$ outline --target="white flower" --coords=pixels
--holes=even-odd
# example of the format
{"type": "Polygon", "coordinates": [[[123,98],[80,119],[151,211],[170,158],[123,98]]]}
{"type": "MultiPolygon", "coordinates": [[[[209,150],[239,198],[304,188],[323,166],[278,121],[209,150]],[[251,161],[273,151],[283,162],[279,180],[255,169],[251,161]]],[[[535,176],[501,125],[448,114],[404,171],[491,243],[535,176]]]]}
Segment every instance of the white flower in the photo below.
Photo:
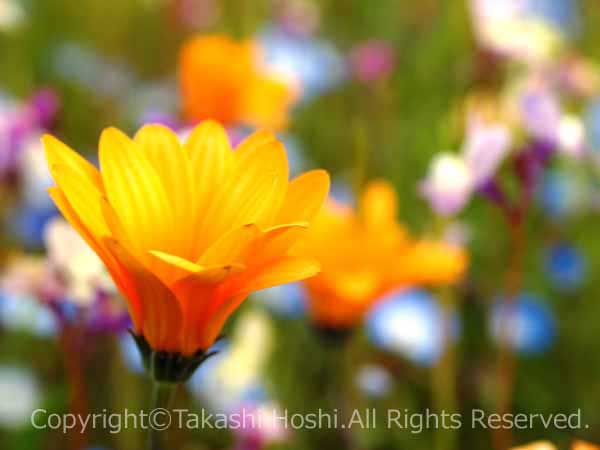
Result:
{"type": "Polygon", "coordinates": [[[558,134],[559,150],[567,155],[575,157],[581,157],[584,150],[586,130],[582,120],[578,116],[566,114],[561,117],[558,129],[558,134]]]}
{"type": "Polygon", "coordinates": [[[262,369],[270,352],[272,344],[272,330],[267,316],[261,312],[250,312],[240,322],[233,335],[228,355],[217,370],[217,376],[227,381],[229,385],[237,389],[242,389],[247,386],[260,382],[262,369]]]}
{"type": "Polygon", "coordinates": [[[10,30],[15,28],[21,24],[25,18],[25,13],[21,5],[17,1],[13,0],[0,0],[0,30],[10,30]]]}
{"type": "Polygon", "coordinates": [[[47,189],[54,184],[50,174],[41,141],[41,132],[34,132],[25,140],[23,150],[19,158],[20,171],[23,182],[23,192],[25,203],[29,206],[42,209],[50,206],[52,203],[47,193],[47,189]]]}
{"type": "Polygon", "coordinates": [[[191,379],[190,385],[193,392],[211,405],[214,410],[221,412],[233,412],[243,403],[246,396],[255,390],[260,390],[262,386],[262,377],[264,366],[272,348],[273,331],[266,313],[258,311],[251,311],[241,317],[231,337],[229,346],[205,362],[191,379]]]}
{"type": "Polygon", "coordinates": [[[38,383],[31,371],[21,368],[9,366],[0,366],[0,400],[0,425],[9,428],[16,428],[28,424],[32,412],[40,406],[41,402],[41,396],[38,383]]]}
{"type": "Polygon", "coordinates": [[[458,154],[447,152],[436,154],[431,164],[429,174],[421,186],[421,192],[429,201],[433,210],[442,215],[451,215],[463,208],[471,194],[474,184],[474,178],[472,172],[462,156],[458,154]]]}
{"type": "Polygon", "coordinates": [[[471,0],[470,4],[476,37],[483,46],[510,58],[532,65],[550,61],[560,48],[563,40],[559,30],[543,20],[531,14],[528,2],[524,0],[471,0]]]}
{"type": "Polygon", "coordinates": [[[88,306],[95,300],[98,289],[111,292],[115,291],[114,285],[111,281],[102,262],[73,228],[61,218],[55,218],[47,224],[45,230],[45,242],[48,253],[48,258],[51,265],[65,277],[68,297],[81,306],[88,306]]]}

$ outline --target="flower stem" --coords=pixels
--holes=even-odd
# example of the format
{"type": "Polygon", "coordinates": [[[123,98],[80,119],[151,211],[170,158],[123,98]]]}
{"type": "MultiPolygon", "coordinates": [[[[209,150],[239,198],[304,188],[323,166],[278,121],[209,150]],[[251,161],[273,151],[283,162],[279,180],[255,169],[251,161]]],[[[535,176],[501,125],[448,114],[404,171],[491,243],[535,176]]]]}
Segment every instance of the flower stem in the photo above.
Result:
{"type": "MultiPolygon", "coordinates": [[[[150,414],[159,409],[168,410],[170,407],[175,396],[178,384],[161,383],[153,380],[152,409],[150,414]]],[[[150,423],[148,430],[148,444],[147,446],[148,450],[162,450],[163,448],[161,441],[161,431],[158,426],[159,424],[150,423]]]]}
{"type": "Polygon", "coordinates": [[[355,146],[354,151],[354,165],[355,171],[353,179],[353,189],[355,197],[358,200],[359,199],[363,188],[366,182],[368,174],[369,158],[368,135],[366,125],[360,118],[356,118],[353,125],[354,137],[354,142],[355,146]]]}
{"type": "MultiPolygon", "coordinates": [[[[440,294],[443,317],[444,337],[443,352],[438,362],[434,368],[432,376],[433,399],[435,408],[439,414],[450,415],[456,413],[458,409],[456,391],[457,369],[456,347],[453,341],[452,330],[452,322],[456,309],[456,298],[450,288],[444,288],[440,294]]],[[[456,431],[446,428],[443,424],[436,429],[435,436],[435,448],[438,450],[455,450],[457,443],[457,435],[456,431]]]]}
{"type": "MultiPolygon", "coordinates": [[[[510,223],[511,249],[511,257],[505,283],[505,293],[503,297],[502,314],[500,321],[500,338],[498,356],[496,369],[497,387],[496,412],[503,415],[511,412],[512,408],[517,360],[510,343],[510,320],[511,310],[522,286],[523,262],[527,245],[525,232],[522,220],[517,220],[510,223]]],[[[493,441],[495,450],[506,450],[512,446],[512,432],[508,429],[498,429],[493,434],[493,441]]]]}
{"type": "MultiPolygon", "coordinates": [[[[84,418],[88,411],[87,391],[85,379],[85,370],[84,365],[85,355],[82,348],[82,330],[76,326],[64,325],[60,335],[60,343],[63,349],[65,370],[69,381],[69,409],[70,413],[84,418]]],[[[84,449],[87,445],[87,435],[85,429],[78,425],[77,429],[70,433],[70,448],[75,450],[84,449]]]]}

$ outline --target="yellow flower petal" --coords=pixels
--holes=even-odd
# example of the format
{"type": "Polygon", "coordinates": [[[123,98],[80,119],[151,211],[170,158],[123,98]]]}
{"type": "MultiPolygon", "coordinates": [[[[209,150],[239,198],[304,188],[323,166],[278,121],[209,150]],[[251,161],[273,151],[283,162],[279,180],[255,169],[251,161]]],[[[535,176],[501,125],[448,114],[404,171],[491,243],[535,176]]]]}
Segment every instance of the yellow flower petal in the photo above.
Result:
{"type": "Polygon", "coordinates": [[[109,128],[102,133],[100,144],[100,160],[103,178],[108,199],[118,216],[129,236],[135,236],[141,250],[137,252],[138,257],[144,257],[143,249],[159,249],[167,251],[171,251],[180,232],[173,219],[173,212],[162,184],[154,168],[135,142],[119,131],[113,128],[109,128]]]}
{"type": "Polygon", "coordinates": [[[278,215],[277,219],[277,223],[289,223],[309,221],[319,212],[328,194],[330,185],[329,175],[324,170],[313,170],[297,177],[290,182],[287,191],[281,210],[278,215]]]}
{"type": "Polygon", "coordinates": [[[174,219],[180,231],[177,235],[177,244],[173,250],[184,256],[191,257],[192,255],[188,237],[193,234],[193,228],[194,224],[190,219],[197,209],[192,183],[191,162],[188,152],[184,150],[177,136],[168,128],[161,125],[152,124],[142,127],[136,134],[134,139],[153,167],[161,181],[163,187],[173,211],[174,219]]]}
{"type": "Polygon", "coordinates": [[[73,171],[77,173],[100,191],[102,191],[102,182],[98,170],[83,157],[66,145],[51,135],[46,134],[42,138],[42,142],[45,149],[45,153],[48,164],[51,169],[54,166],[64,166],[68,167],[73,171]]]}
{"type": "Polygon", "coordinates": [[[260,232],[259,228],[253,224],[248,224],[230,231],[224,235],[205,251],[198,260],[198,263],[205,266],[219,264],[225,264],[242,263],[245,261],[247,252],[252,242],[259,236],[260,232]]]}
{"type": "Polygon", "coordinates": [[[203,225],[198,228],[206,234],[208,241],[212,241],[230,230],[248,223],[254,223],[261,227],[267,226],[271,223],[283,200],[288,182],[288,173],[287,158],[283,147],[278,141],[255,148],[252,152],[240,159],[236,159],[234,172],[226,187],[217,198],[210,209],[206,214],[203,225]]]}
{"type": "Polygon", "coordinates": [[[166,270],[171,269],[171,275],[168,284],[173,285],[183,278],[193,275],[198,279],[207,284],[216,283],[221,281],[230,274],[240,272],[244,270],[245,266],[241,264],[219,264],[203,266],[192,262],[180,257],[155,250],[148,252],[163,264],[163,274],[166,270]]]}
{"type": "Polygon", "coordinates": [[[212,344],[217,338],[226,321],[229,317],[240,305],[247,297],[246,293],[235,297],[227,298],[221,302],[214,304],[217,305],[209,310],[208,319],[201,335],[198,337],[201,348],[212,344]]]}
{"type": "Polygon", "coordinates": [[[207,172],[212,169],[222,176],[228,173],[232,163],[233,159],[232,151],[227,134],[222,125],[213,120],[206,120],[194,128],[184,144],[185,149],[189,152],[190,158],[194,167],[198,174],[207,172]]]}
{"type": "Polygon", "coordinates": [[[308,222],[299,222],[301,223],[279,225],[266,230],[263,234],[260,239],[255,242],[251,251],[250,258],[251,265],[260,265],[285,255],[300,239],[308,230],[308,222]]]}
{"type": "Polygon", "coordinates": [[[55,187],[48,190],[50,196],[58,208],[65,218],[83,238],[103,262],[114,281],[121,294],[128,300],[128,308],[134,327],[137,331],[141,331],[141,305],[138,299],[132,292],[132,288],[127,275],[120,264],[106,248],[102,240],[98,240],[82,222],[60,189],[55,187]]]}
{"type": "Polygon", "coordinates": [[[127,271],[134,289],[135,295],[141,305],[142,315],[142,326],[144,335],[153,349],[168,351],[179,351],[181,340],[180,331],[182,327],[182,320],[181,308],[173,293],[155,276],[145,268],[114,239],[104,239],[103,242],[108,249],[127,271]]]}
{"type": "Polygon", "coordinates": [[[157,250],[151,250],[149,253],[169,264],[175,266],[179,268],[187,274],[189,273],[200,272],[203,268],[202,266],[194,263],[183,258],[173,255],[168,254],[157,250]]]}
{"type": "Polygon", "coordinates": [[[69,165],[61,165],[57,163],[50,168],[52,174],[56,181],[58,186],[81,221],[90,231],[94,236],[108,236],[110,234],[103,217],[99,201],[102,195],[96,184],[88,177],[82,174],[83,173],[69,165]]]}
{"type": "Polygon", "coordinates": [[[71,224],[97,254],[101,254],[103,250],[96,238],[83,223],[68,201],[62,191],[56,187],[52,187],[48,189],[48,193],[58,209],[69,223],[71,224]]]}
{"type": "Polygon", "coordinates": [[[222,186],[233,167],[233,154],[228,137],[223,127],[215,121],[207,120],[195,127],[183,146],[189,154],[196,194],[206,201],[201,202],[201,207],[207,208],[207,196],[213,195],[215,189],[222,186]]]}
{"type": "Polygon", "coordinates": [[[320,270],[320,264],[315,260],[310,258],[290,256],[285,256],[275,261],[260,268],[257,272],[246,278],[245,282],[241,282],[237,288],[238,294],[248,293],[258,290],[264,289],[278,285],[289,283],[305,279],[316,275],[320,270]]]}
{"type": "Polygon", "coordinates": [[[226,132],[221,125],[211,120],[207,120],[198,125],[191,133],[184,145],[185,149],[189,154],[193,184],[194,208],[194,214],[189,218],[192,222],[196,231],[194,240],[192,244],[192,251],[191,258],[195,260],[210,240],[202,228],[206,213],[218,197],[218,193],[226,187],[229,181],[229,177],[233,169],[233,155],[226,132]]]}
{"type": "Polygon", "coordinates": [[[207,122],[196,129],[183,148],[172,131],[159,126],[145,126],[132,140],[116,129],[104,130],[100,142],[101,173],[67,147],[52,138],[45,139],[50,167],[58,185],[49,192],[61,211],[102,259],[127,302],[137,335],[144,336],[153,349],[190,355],[211,345],[227,318],[251,291],[312,276],[319,270],[319,264],[309,257],[295,257],[290,254],[297,240],[306,232],[308,221],[318,210],[329,184],[328,178],[323,172],[314,172],[291,183],[292,195],[288,195],[288,165],[284,148],[270,132],[258,132],[246,140],[232,153],[223,127],[213,122],[207,122]],[[290,217],[303,219],[295,222],[275,220],[283,209],[290,217]],[[290,204],[282,208],[285,198],[290,204]]]}
{"type": "Polygon", "coordinates": [[[236,158],[239,162],[245,158],[258,148],[272,143],[277,140],[275,136],[272,132],[265,130],[259,130],[246,137],[235,149],[236,158]]]}

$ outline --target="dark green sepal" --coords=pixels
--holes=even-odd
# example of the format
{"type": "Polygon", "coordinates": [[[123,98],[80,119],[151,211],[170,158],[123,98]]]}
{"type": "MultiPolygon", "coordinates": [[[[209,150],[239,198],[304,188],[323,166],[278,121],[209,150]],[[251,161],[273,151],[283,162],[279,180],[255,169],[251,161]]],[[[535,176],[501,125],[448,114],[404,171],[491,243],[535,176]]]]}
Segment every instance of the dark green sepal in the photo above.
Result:
{"type": "Polygon", "coordinates": [[[142,335],[137,335],[131,330],[129,331],[135,342],[141,354],[144,367],[153,380],[162,384],[174,384],[186,382],[200,365],[208,359],[218,353],[217,351],[199,350],[191,356],[185,356],[177,352],[157,351],[153,350],[142,335]]]}

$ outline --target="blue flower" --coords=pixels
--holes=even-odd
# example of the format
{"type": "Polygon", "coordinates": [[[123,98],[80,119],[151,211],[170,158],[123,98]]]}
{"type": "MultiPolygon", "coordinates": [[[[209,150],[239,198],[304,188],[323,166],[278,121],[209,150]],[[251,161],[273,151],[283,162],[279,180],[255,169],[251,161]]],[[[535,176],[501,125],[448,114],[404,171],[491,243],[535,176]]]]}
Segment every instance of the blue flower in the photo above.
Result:
{"type": "Polygon", "coordinates": [[[307,36],[290,33],[278,28],[269,28],[258,35],[258,39],[264,54],[266,69],[280,75],[291,77],[299,82],[303,99],[308,99],[328,91],[342,82],[346,76],[346,67],[344,59],[337,49],[330,43],[307,36]]]}
{"type": "Polygon", "coordinates": [[[596,97],[593,101],[591,101],[587,109],[585,116],[585,120],[587,132],[587,137],[593,151],[600,152],[600,97],[596,97]]]}
{"type": "Polygon", "coordinates": [[[9,227],[13,235],[19,239],[27,248],[41,248],[44,243],[44,230],[46,226],[52,219],[58,215],[58,211],[53,205],[49,205],[42,207],[38,207],[26,205],[21,205],[14,213],[10,220],[9,227]]]}
{"type": "Polygon", "coordinates": [[[492,337],[498,342],[505,340],[514,350],[524,354],[535,354],[542,353],[548,350],[556,339],[556,326],[555,319],[550,309],[537,297],[527,294],[522,294],[509,305],[497,301],[491,310],[490,323],[492,337]]]}
{"type": "Polygon", "coordinates": [[[566,243],[560,243],[550,247],[547,251],[545,264],[547,273],[550,279],[557,288],[565,290],[571,290],[579,288],[584,280],[586,269],[586,263],[580,252],[574,247],[566,243]]]}
{"type": "Polygon", "coordinates": [[[24,331],[39,337],[51,337],[56,335],[59,326],[55,317],[52,313],[49,308],[39,303],[37,299],[24,295],[11,294],[7,292],[0,291],[0,322],[7,330],[24,331]]]}
{"type": "MultiPolygon", "coordinates": [[[[425,366],[432,366],[441,356],[444,346],[444,334],[443,313],[439,305],[431,295],[424,291],[412,290],[392,295],[377,305],[367,317],[367,328],[368,334],[374,343],[386,350],[403,355],[417,364],[425,366]]],[[[454,334],[458,332],[458,322],[454,322],[452,326],[454,334]]]]}
{"type": "Polygon", "coordinates": [[[126,367],[132,372],[138,374],[144,373],[143,361],[139,350],[132,336],[126,333],[122,333],[119,338],[119,347],[121,355],[126,367]]]}
{"type": "Polygon", "coordinates": [[[538,197],[541,205],[550,217],[557,219],[577,214],[585,207],[588,200],[588,190],[585,181],[577,174],[558,169],[552,169],[544,174],[540,191],[538,197]]]}
{"type": "Polygon", "coordinates": [[[389,393],[393,384],[393,376],[383,367],[375,365],[365,365],[360,367],[356,375],[356,384],[365,394],[371,397],[383,397],[389,393]]]}
{"type": "Polygon", "coordinates": [[[572,35],[577,33],[580,26],[580,18],[577,6],[577,2],[573,0],[530,0],[525,3],[525,15],[531,18],[541,20],[555,27],[567,35],[572,35]]]}
{"type": "Polygon", "coordinates": [[[303,316],[306,310],[304,289],[300,283],[291,283],[274,287],[257,292],[254,297],[257,302],[265,306],[271,311],[276,314],[283,317],[291,318],[303,316]]]}

